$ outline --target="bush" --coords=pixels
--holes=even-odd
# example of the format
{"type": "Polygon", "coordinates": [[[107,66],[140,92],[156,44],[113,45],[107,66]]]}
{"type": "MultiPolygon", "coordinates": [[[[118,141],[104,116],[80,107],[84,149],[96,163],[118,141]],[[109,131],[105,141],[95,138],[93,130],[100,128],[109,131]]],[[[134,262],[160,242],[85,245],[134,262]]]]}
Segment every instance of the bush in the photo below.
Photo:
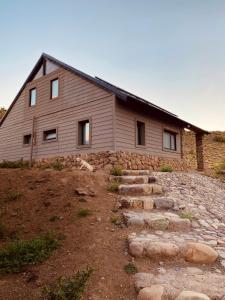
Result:
{"type": "Polygon", "coordinates": [[[127,274],[134,274],[138,272],[137,267],[132,263],[128,263],[128,264],[124,266],[124,269],[127,274]]]}
{"type": "Polygon", "coordinates": [[[215,165],[214,168],[217,174],[221,175],[225,175],[225,160],[215,165]]]}
{"type": "Polygon", "coordinates": [[[111,182],[107,189],[109,192],[118,192],[119,187],[119,183],[115,181],[111,182]]]}
{"type": "Polygon", "coordinates": [[[86,217],[92,214],[92,212],[88,209],[80,209],[77,214],[78,217],[81,218],[86,217]]]}
{"type": "Polygon", "coordinates": [[[171,166],[167,165],[168,166],[163,166],[160,171],[163,172],[172,172],[173,170],[171,166]]]}
{"type": "Polygon", "coordinates": [[[51,164],[53,165],[51,165],[54,170],[61,171],[64,167],[60,160],[56,159],[58,160],[56,160],[51,164]]]}
{"type": "Polygon", "coordinates": [[[15,201],[20,199],[23,195],[24,194],[16,190],[10,189],[8,190],[7,190],[3,196],[3,200],[6,202],[15,201]]]}
{"type": "Polygon", "coordinates": [[[80,300],[90,277],[93,272],[93,269],[88,268],[87,270],[78,272],[73,276],[68,278],[60,277],[56,282],[51,284],[44,287],[42,291],[42,295],[44,300],[80,300]]]}
{"type": "Polygon", "coordinates": [[[116,215],[114,215],[110,217],[110,219],[111,223],[117,225],[121,224],[121,217],[116,215]]]}
{"type": "Polygon", "coordinates": [[[111,175],[118,176],[122,176],[122,169],[119,167],[114,167],[111,171],[111,173],[110,171],[111,175]]]}
{"type": "Polygon", "coordinates": [[[29,168],[29,163],[30,162],[21,160],[19,161],[8,161],[4,160],[3,162],[0,162],[0,168],[10,168],[14,169],[16,168],[20,168],[24,169],[25,168],[29,168]]]}
{"type": "Polygon", "coordinates": [[[188,220],[192,221],[194,217],[192,213],[189,211],[183,211],[182,213],[181,211],[180,217],[184,219],[190,219],[188,220]]]}
{"type": "Polygon", "coordinates": [[[25,266],[35,264],[43,261],[49,257],[53,250],[57,248],[58,244],[57,240],[52,237],[50,234],[43,236],[39,237],[29,240],[22,240],[16,241],[10,244],[3,249],[0,250],[0,273],[12,273],[19,272],[23,270],[25,266]]]}
{"type": "Polygon", "coordinates": [[[221,136],[215,136],[213,139],[214,142],[223,143],[225,143],[225,137],[221,136]]]}

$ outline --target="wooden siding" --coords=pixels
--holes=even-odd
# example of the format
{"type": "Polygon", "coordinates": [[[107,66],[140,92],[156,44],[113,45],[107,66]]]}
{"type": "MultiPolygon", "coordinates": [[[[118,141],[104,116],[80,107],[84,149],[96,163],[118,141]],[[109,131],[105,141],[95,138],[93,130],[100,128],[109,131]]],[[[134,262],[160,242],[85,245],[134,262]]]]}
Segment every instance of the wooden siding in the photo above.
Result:
{"type": "Polygon", "coordinates": [[[23,135],[32,133],[32,127],[33,117],[35,117],[36,142],[34,146],[33,159],[59,155],[68,155],[77,153],[81,150],[77,145],[77,121],[81,119],[91,117],[92,123],[92,147],[83,149],[82,152],[90,152],[114,150],[113,137],[113,111],[114,99],[113,95],[89,82],[61,68],[47,75],[34,80],[27,85],[0,128],[0,140],[2,141],[0,147],[0,160],[6,160],[29,159],[30,151],[30,146],[23,146],[23,135]],[[58,76],[60,83],[60,93],[58,99],[50,100],[50,81],[58,76]],[[43,140],[43,130],[57,128],[58,132],[58,140],[44,143],[43,140]],[[37,105],[34,107],[29,107],[29,90],[34,87],[37,88],[37,105]]]}
{"type": "Polygon", "coordinates": [[[157,156],[161,156],[171,158],[181,158],[181,147],[180,128],[159,120],[154,119],[154,117],[147,115],[143,113],[138,113],[134,111],[129,110],[129,108],[123,104],[119,103],[119,101],[116,101],[115,113],[116,115],[116,132],[115,134],[116,138],[115,142],[116,150],[126,151],[150,154],[157,156]],[[163,132],[164,128],[172,131],[177,132],[177,151],[167,151],[163,150],[163,132]],[[145,122],[145,146],[136,146],[136,120],[145,122]]]}

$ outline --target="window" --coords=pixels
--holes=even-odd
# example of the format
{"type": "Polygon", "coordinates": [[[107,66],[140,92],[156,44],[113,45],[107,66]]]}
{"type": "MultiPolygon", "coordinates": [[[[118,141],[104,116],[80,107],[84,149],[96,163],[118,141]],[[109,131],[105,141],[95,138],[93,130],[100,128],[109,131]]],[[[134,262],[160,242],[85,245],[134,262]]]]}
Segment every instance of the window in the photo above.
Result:
{"type": "Polygon", "coordinates": [[[29,99],[29,106],[31,107],[36,105],[36,101],[37,95],[36,88],[34,88],[30,90],[29,99]]]}
{"type": "Polygon", "coordinates": [[[27,134],[29,135],[24,135],[23,138],[23,144],[26,145],[30,145],[31,143],[31,134],[27,134]]]}
{"type": "Polygon", "coordinates": [[[137,121],[136,126],[136,142],[137,146],[144,146],[145,144],[145,123],[140,121],[137,121]]]}
{"type": "Polygon", "coordinates": [[[51,99],[57,98],[59,95],[59,80],[57,79],[55,79],[51,81],[51,99]]]}
{"type": "Polygon", "coordinates": [[[90,145],[90,121],[88,120],[83,120],[78,122],[78,144],[81,145],[90,145]]]}
{"type": "Polygon", "coordinates": [[[43,132],[43,140],[46,141],[52,141],[57,140],[57,130],[55,129],[51,129],[53,130],[48,130],[43,132]]]}
{"type": "Polygon", "coordinates": [[[176,133],[165,130],[164,129],[163,138],[163,148],[167,150],[177,151],[176,150],[177,147],[176,142],[176,133]]]}

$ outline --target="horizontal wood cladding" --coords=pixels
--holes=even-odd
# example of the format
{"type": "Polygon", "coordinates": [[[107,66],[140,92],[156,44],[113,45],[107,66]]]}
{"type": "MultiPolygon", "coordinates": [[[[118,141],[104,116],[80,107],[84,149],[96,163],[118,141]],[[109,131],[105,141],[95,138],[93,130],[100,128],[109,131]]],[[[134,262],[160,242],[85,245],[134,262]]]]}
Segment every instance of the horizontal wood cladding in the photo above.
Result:
{"type": "Polygon", "coordinates": [[[116,141],[116,151],[126,151],[150,154],[151,155],[161,156],[171,158],[181,158],[180,135],[180,128],[162,121],[154,119],[154,116],[150,116],[143,113],[138,113],[131,110],[126,106],[117,101],[115,110],[116,114],[116,135],[115,133],[116,141]],[[163,132],[164,128],[169,129],[172,131],[177,132],[177,151],[163,151],[163,132]],[[145,146],[136,146],[136,122],[137,120],[145,123],[145,146]]]}
{"type": "Polygon", "coordinates": [[[48,75],[39,78],[27,84],[25,89],[20,96],[16,103],[0,128],[0,138],[3,142],[0,146],[0,160],[6,160],[29,159],[30,155],[30,146],[23,146],[23,135],[32,133],[32,127],[33,117],[35,117],[35,122],[36,142],[33,149],[33,158],[35,159],[60,155],[67,155],[79,153],[81,149],[77,148],[78,120],[91,117],[92,121],[92,147],[82,149],[82,152],[92,152],[113,150],[114,146],[113,133],[113,95],[85,80],[61,68],[48,75]],[[55,78],[59,78],[60,89],[58,98],[50,100],[50,81],[55,78]],[[57,141],[43,142],[43,131],[57,128],[58,136],[57,141]],[[34,107],[29,107],[29,90],[34,87],[37,89],[37,105],[34,107]]]}

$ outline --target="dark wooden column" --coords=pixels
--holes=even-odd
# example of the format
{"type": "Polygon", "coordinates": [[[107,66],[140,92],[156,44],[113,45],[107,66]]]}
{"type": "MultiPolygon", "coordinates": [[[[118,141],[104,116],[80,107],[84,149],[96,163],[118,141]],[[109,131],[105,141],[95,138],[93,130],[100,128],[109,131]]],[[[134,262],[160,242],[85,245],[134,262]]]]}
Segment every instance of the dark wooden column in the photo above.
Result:
{"type": "Polygon", "coordinates": [[[196,136],[196,153],[197,165],[197,169],[200,171],[204,170],[204,161],[203,144],[203,134],[199,133],[196,133],[195,138],[196,136]]]}

